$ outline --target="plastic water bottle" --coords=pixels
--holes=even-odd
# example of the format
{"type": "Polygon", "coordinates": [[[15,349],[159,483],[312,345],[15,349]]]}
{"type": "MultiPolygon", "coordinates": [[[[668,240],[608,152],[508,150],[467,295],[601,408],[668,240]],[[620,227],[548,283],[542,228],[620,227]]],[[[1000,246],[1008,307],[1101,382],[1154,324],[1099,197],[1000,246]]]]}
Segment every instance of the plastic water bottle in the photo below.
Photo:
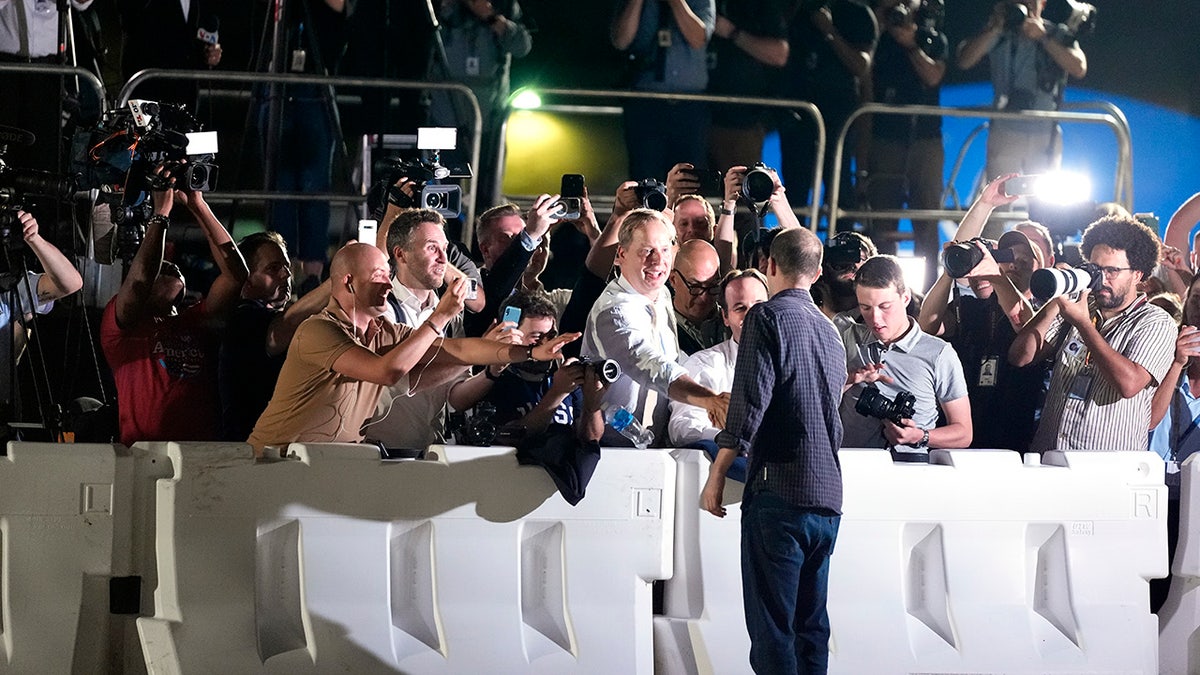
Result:
{"type": "Polygon", "coordinates": [[[628,439],[639,449],[646,449],[654,441],[654,433],[649,429],[645,428],[635,416],[623,407],[615,406],[607,410],[606,419],[608,425],[628,439]]]}

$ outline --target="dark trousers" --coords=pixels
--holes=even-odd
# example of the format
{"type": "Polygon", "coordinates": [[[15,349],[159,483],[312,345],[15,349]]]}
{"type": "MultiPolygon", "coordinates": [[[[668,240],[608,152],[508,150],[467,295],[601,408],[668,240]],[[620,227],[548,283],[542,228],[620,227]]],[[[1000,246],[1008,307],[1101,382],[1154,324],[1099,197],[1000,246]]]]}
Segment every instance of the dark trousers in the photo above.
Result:
{"type": "MultiPolygon", "coordinates": [[[[326,193],[332,189],[331,170],[334,138],[324,100],[317,95],[291,96],[284,102],[273,189],[289,192],[326,193]]],[[[300,260],[325,262],[329,254],[331,208],[329,202],[280,200],[273,203],[270,224],[287,242],[289,253],[300,260]]],[[[268,105],[264,101],[260,115],[260,129],[266,138],[268,105]]]]}
{"type": "Polygon", "coordinates": [[[829,621],[826,608],[829,565],[841,517],[798,508],[771,491],[758,491],[744,504],[742,512],[742,568],[744,603],[747,627],[751,641],[750,666],[758,674],[809,673],[826,673],[828,662],[829,621]]]}

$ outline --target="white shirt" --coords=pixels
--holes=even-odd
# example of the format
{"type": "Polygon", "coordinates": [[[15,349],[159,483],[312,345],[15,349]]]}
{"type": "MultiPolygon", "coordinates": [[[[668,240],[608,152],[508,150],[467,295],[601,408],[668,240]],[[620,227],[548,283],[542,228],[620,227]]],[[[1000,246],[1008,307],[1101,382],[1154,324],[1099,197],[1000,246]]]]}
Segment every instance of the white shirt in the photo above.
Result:
{"type": "MultiPolygon", "coordinates": [[[[57,51],[59,17],[56,0],[0,0],[0,53],[12,54],[27,58],[41,58],[55,55],[57,51]]],[[[71,5],[77,11],[85,10],[91,5],[93,0],[72,0],[71,5]]]]}
{"type": "MultiPolygon", "coordinates": [[[[623,375],[607,390],[603,406],[622,406],[645,424],[649,422],[655,433],[657,445],[664,445],[668,418],[667,393],[671,383],[688,372],[681,365],[671,298],[666,288],[659,289],[658,297],[653,300],[634,290],[625,280],[618,278],[607,285],[589,314],[581,352],[582,356],[612,359],[620,365],[623,375]]],[[[609,427],[600,443],[604,445],[629,446],[629,442],[609,427]]]]}
{"type": "MultiPolygon", "coordinates": [[[[685,360],[682,365],[696,382],[718,393],[731,391],[739,346],[731,338],[712,347],[696,352],[685,360]]],[[[670,415],[668,429],[672,447],[683,447],[701,440],[713,440],[720,430],[712,426],[707,411],[699,407],[675,401],[669,403],[670,415]]]]}

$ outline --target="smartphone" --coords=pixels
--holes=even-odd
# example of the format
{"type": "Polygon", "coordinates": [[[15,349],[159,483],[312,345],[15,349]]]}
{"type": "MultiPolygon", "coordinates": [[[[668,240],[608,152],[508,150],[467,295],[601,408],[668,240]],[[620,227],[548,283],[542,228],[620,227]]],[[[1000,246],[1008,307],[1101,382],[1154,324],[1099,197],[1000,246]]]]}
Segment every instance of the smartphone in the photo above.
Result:
{"type": "Polygon", "coordinates": [[[512,306],[508,306],[504,311],[502,319],[502,323],[512,322],[514,324],[519,324],[521,319],[522,312],[520,308],[512,306]]]}
{"type": "Polygon", "coordinates": [[[563,174],[561,178],[560,197],[555,216],[561,220],[574,220],[580,217],[582,196],[584,196],[584,176],[580,174],[563,174]]]}
{"type": "Polygon", "coordinates": [[[358,242],[372,245],[376,245],[377,231],[378,224],[376,220],[370,219],[363,219],[358,221],[358,242]]]}
{"type": "Polygon", "coordinates": [[[1028,196],[1035,195],[1042,179],[1042,175],[1036,174],[1031,175],[1021,175],[1008,179],[1004,184],[1004,191],[1007,196],[1028,196]]]}
{"type": "Polygon", "coordinates": [[[684,170],[693,176],[698,184],[696,193],[703,196],[714,197],[723,197],[724,189],[724,176],[722,172],[718,170],[711,170],[700,168],[684,170]]]}

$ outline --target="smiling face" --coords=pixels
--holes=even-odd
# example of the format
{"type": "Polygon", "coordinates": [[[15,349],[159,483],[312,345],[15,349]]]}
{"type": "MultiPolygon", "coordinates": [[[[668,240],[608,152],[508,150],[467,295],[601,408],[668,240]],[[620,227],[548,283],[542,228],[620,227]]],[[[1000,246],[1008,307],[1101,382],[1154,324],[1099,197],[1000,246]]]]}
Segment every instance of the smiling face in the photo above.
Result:
{"type": "Polygon", "coordinates": [[[740,341],[746,315],[750,308],[768,299],[768,291],[761,281],[752,277],[741,277],[728,282],[725,291],[722,315],[725,324],[730,330],[735,344],[740,341]]]}
{"type": "Polygon", "coordinates": [[[371,246],[357,258],[347,281],[347,288],[353,297],[353,306],[355,310],[373,317],[381,316],[388,310],[387,297],[391,289],[387,259],[378,248],[371,246]]]}
{"type": "Polygon", "coordinates": [[[617,263],[626,282],[637,292],[651,298],[655,298],[666,282],[671,271],[674,259],[675,249],[673,226],[659,216],[647,218],[638,228],[632,231],[628,246],[618,245],[617,263]]]}
{"type": "Polygon", "coordinates": [[[1097,307],[1102,310],[1116,313],[1126,308],[1137,297],[1137,285],[1142,279],[1141,272],[1129,269],[1130,265],[1126,252],[1120,249],[1115,249],[1103,244],[1094,245],[1088,261],[1105,271],[1102,286],[1094,295],[1097,307]]]}
{"type": "Polygon", "coordinates": [[[441,224],[433,222],[422,222],[413,230],[406,249],[396,245],[393,251],[397,264],[397,273],[401,283],[412,289],[432,290],[440,288],[443,284],[446,270],[448,241],[441,224]]]}
{"type": "Polygon", "coordinates": [[[865,323],[880,341],[890,343],[902,337],[909,327],[909,319],[906,310],[910,297],[908,291],[899,292],[895,286],[880,288],[865,287],[860,284],[856,289],[858,305],[865,323]]]}

